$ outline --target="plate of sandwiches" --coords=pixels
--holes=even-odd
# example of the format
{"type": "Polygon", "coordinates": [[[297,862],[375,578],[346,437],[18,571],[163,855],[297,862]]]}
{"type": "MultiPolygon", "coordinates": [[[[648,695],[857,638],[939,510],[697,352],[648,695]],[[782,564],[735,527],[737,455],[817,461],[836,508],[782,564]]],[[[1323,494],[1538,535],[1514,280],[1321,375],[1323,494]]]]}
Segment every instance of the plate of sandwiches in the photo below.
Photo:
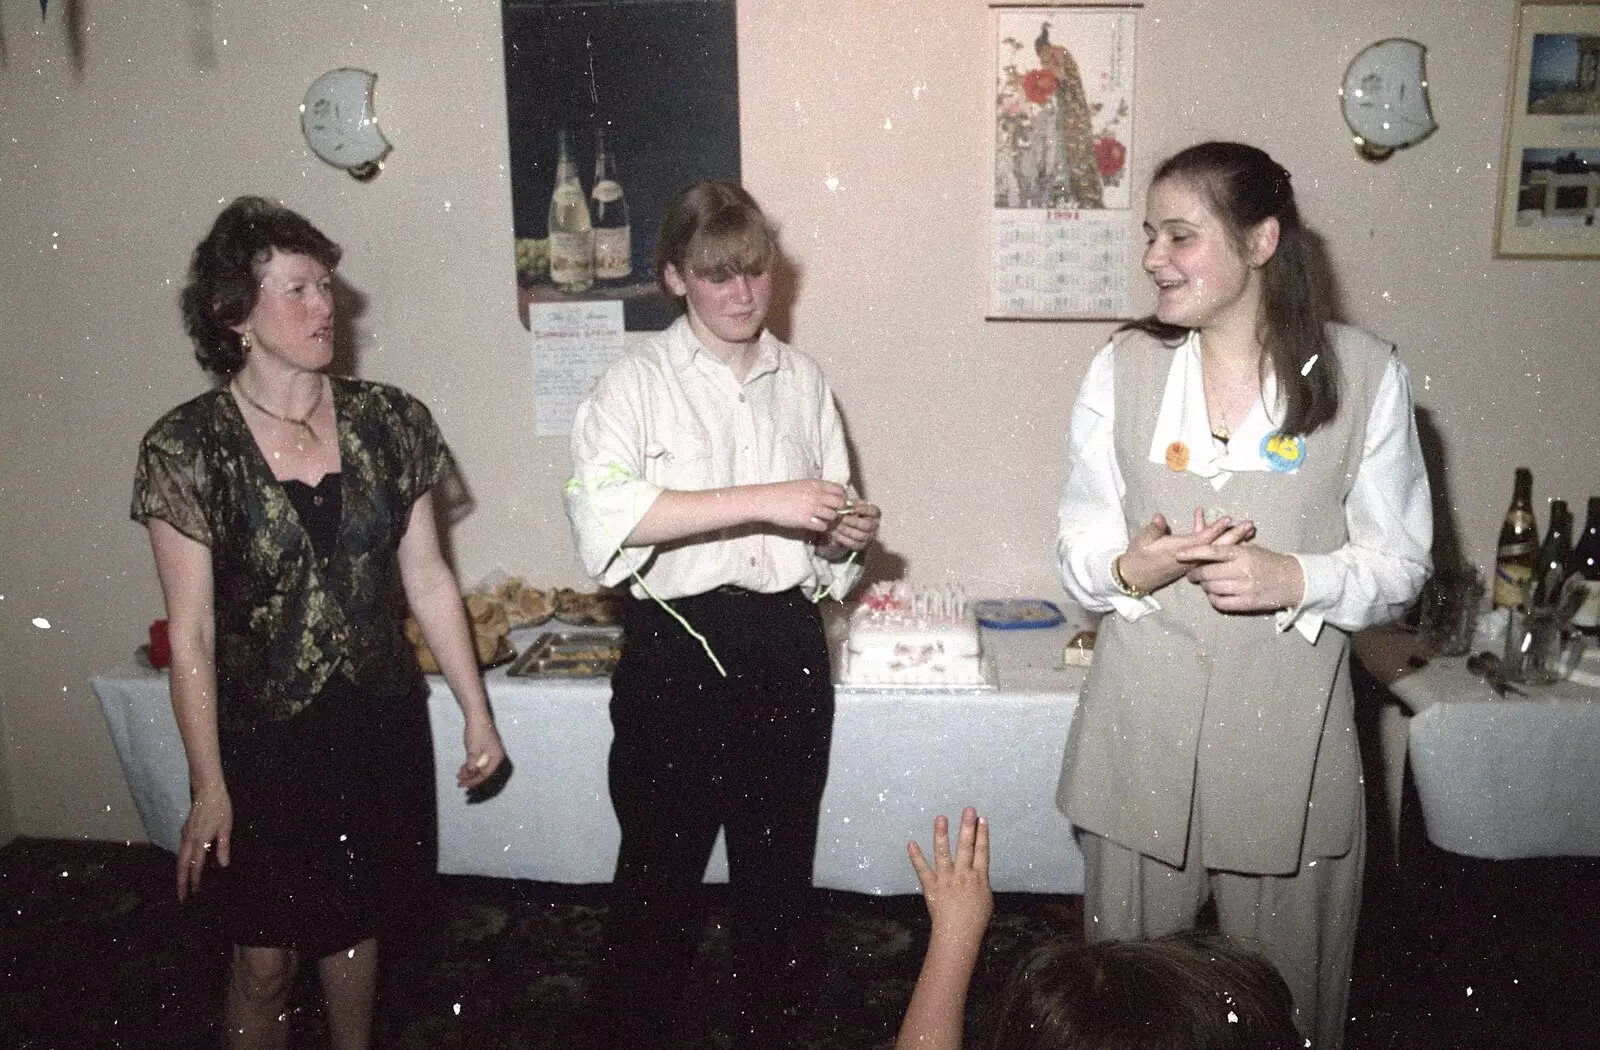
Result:
{"type": "MultiPolygon", "coordinates": [[[[509,629],[503,608],[497,604],[481,601],[482,596],[469,595],[466,604],[475,653],[480,668],[487,669],[500,666],[515,658],[516,651],[508,636],[509,629]],[[480,598],[476,604],[472,598],[480,598]]],[[[425,674],[441,674],[441,668],[423,636],[420,625],[414,616],[408,615],[404,625],[405,636],[412,645],[420,667],[425,674]]]]}
{"type": "Polygon", "coordinates": [[[584,627],[600,627],[615,626],[621,622],[622,608],[622,595],[617,592],[604,591],[591,593],[564,588],[558,588],[550,593],[554,618],[568,625],[584,627]]]}

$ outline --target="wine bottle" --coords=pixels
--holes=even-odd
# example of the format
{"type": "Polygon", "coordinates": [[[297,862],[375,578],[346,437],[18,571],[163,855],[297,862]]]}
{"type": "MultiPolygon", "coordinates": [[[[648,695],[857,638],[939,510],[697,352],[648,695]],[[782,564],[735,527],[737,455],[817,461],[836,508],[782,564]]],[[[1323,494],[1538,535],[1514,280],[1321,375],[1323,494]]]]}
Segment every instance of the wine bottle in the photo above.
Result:
{"type": "Polygon", "coordinates": [[[622,185],[619,180],[614,156],[606,143],[605,129],[597,129],[595,178],[591,193],[593,204],[595,276],[602,281],[620,281],[631,276],[631,231],[628,206],[622,185]]]}
{"type": "Polygon", "coordinates": [[[1495,607],[1526,609],[1531,599],[1531,582],[1538,542],[1537,524],[1533,514],[1531,502],[1531,471],[1526,468],[1516,468],[1513,499],[1505,515],[1498,539],[1492,602],[1495,607]]]}
{"type": "Polygon", "coordinates": [[[1594,641],[1600,641],[1600,496],[1592,496],[1588,498],[1585,529],[1575,546],[1567,565],[1569,580],[1568,587],[1583,587],[1587,595],[1571,622],[1594,641]]]}
{"type": "Polygon", "coordinates": [[[553,283],[562,291],[574,293],[586,290],[594,284],[594,249],[591,219],[565,128],[558,130],[557,171],[549,211],[548,222],[550,241],[550,272],[553,283]]]}
{"type": "Polygon", "coordinates": [[[1572,554],[1571,534],[1572,520],[1566,502],[1561,499],[1552,499],[1550,505],[1549,527],[1534,566],[1531,605],[1536,608],[1554,606],[1560,596],[1566,573],[1566,565],[1572,554]]]}

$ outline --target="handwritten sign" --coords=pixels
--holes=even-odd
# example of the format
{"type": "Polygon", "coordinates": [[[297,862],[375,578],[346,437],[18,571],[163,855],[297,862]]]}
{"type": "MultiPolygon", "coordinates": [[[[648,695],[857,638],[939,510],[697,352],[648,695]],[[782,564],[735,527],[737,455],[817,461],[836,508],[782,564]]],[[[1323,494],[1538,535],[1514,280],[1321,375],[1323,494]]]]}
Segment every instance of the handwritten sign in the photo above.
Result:
{"type": "Polygon", "coordinates": [[[536,432],[538,436],[558,436],[570,433],[577,409],[612,362],[621,357],[625,347],[623,305],[619,300],[566,303],[536,303],[529,305],[535,397],[536,432]]]}

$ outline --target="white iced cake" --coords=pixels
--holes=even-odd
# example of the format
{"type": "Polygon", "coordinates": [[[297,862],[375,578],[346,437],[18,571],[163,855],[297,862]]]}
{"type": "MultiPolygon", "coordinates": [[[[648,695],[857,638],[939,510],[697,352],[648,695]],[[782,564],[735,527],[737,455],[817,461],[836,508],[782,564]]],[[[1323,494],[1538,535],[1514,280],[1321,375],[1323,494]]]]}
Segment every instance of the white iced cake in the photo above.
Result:
{"type": "Polygon", "coordinates": [[[974,685],[984,683],[978,627],[975,614],[958,586],[917,591],[903,582],[873,584],[850,615],[840,679],[845,684],[895,684],[974,685]]]}

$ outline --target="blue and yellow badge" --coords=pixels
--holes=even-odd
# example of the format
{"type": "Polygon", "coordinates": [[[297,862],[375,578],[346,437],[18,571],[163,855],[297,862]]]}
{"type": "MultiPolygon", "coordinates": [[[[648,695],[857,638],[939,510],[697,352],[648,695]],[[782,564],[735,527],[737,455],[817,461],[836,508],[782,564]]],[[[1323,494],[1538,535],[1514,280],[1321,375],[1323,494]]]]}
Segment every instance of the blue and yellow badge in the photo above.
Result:
{"type": "Polygon", "coordinates": [[[1260,457],[1267,465],[1271,471],[1278,473],[1292,473],[1302,465],[1305,454],[1305,442],[1302,436],[1284,434],[1280,431],[1273,431],[1264,437],[1260,446],[1260,457]]]}

